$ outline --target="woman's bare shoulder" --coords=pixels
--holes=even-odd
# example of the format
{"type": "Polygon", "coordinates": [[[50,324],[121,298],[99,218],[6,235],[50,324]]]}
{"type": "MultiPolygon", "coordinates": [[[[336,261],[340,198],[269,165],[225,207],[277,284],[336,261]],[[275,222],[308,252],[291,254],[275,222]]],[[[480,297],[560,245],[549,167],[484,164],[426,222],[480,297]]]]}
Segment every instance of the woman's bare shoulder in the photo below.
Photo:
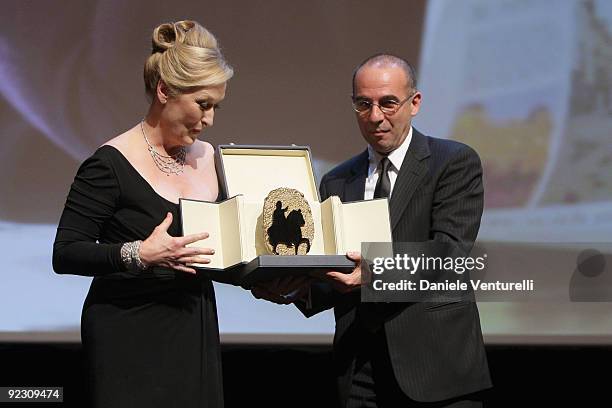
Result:
{"type": "Polygon", "coordinates": [[[190,153],[195,161],[199,163],[208,163],[214,161],[214,147],[210,143],[198,140],[190,148],[190,153]]]}
{"type": "Polygon", "coordinates": [[[118,135],[104,143],[102,146],[108,145],[114,147],[124,154],[129,154],[135,138],[137,133],[139,132],[139,127],[138,125],[123,133],[118,135]]]}
{"type": "Polygon", "coordinates": [[[214,148],[210,143],[205,141],[197,140],[193,145],[194,150],[196,153],[203,154],[214,154],[214,148]]]}

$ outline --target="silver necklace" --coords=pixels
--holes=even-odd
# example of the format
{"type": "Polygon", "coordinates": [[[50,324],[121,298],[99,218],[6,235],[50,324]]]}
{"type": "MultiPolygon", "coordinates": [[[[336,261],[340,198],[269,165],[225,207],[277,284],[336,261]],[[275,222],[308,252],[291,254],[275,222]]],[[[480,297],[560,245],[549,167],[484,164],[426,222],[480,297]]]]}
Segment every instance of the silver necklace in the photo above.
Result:
{"type": "Polygon", "coordinates": [[[186,151],[184,146],[180,147],[177,153],[169,156],[163,155],[157,152],[152,144],[148,140],[144,127],[144,120],[140,122],[141,131],[148,146],[148,150],[152,157],[157,168],[168,176],[172,174],[180,175],[184,170],[186,151]]]}

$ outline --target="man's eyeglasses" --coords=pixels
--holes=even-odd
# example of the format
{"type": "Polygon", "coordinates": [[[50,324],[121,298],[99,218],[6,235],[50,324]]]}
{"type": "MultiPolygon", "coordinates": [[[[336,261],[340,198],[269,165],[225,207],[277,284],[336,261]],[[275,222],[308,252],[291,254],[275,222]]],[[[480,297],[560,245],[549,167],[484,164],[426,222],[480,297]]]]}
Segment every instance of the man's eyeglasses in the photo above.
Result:
{"type": "Polygon", "coordinates": [[[353,98],[352,104],[354,111],[360,114],[364,114],[369,113],[374,106],[378,107],[384,115],[390,116],[396,113],[400,109],[403,104],[412,99],[416,95],[417,91],[415,91],[409,96],[405,100],[399,101],[394,98],[385,98],[378,102],[380,103],[375,103],[370,100],[366,99],[353,98]]]}

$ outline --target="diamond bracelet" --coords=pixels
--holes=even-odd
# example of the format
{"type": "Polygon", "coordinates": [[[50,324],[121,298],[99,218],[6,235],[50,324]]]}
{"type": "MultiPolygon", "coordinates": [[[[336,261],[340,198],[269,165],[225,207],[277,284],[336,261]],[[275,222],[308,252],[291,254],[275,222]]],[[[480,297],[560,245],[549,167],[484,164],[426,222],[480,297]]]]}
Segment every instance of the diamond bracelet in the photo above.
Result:
{"type": "Polygon", "coordinates": [[[128,270],[143,270],[147,268],[140,258],[139,253],[140,246],[142,243],[141,239],[136,241],[124,243],[121,247],[121,257],[122,261],[128,270]]]}

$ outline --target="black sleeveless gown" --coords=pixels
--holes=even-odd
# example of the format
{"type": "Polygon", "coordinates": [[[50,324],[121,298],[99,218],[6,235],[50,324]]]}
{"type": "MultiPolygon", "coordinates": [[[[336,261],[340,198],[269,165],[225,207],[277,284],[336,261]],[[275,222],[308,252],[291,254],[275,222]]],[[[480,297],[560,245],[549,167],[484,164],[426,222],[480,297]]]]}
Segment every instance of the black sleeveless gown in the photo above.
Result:
{"type": "Polygon", "coordinates": [[[82,164],[71,187],[58,228],[54,245],[53,266],[57,273],[67,273],[94,277],[82,311],[81,336],[88,364],[90,391],[93,407],[223,407],[223,399],[220,348],[215,300],[212,282],[205,278],[163,268],[152,268],[140,273],[126,271],[121,261],[120,248],[122,243],[147,238],[169,211],[173,214],[173,222],[167,233],[173,236],[180,236],[179,206],[159,196],[119,151],[112,146],[103,146],[82,164]]]}

